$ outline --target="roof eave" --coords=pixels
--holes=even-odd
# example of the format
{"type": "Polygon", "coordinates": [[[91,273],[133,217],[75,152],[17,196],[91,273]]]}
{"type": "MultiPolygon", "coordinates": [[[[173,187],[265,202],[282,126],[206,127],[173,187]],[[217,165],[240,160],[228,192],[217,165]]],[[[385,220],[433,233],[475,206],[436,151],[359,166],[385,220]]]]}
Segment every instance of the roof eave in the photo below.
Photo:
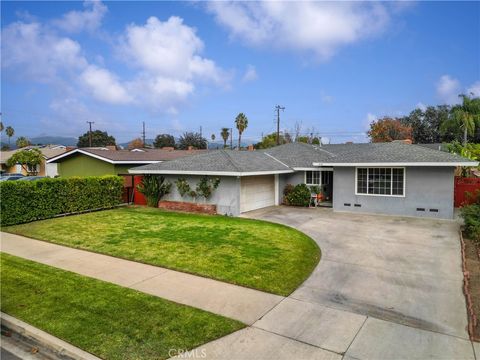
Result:
{"type": "Polygon", "coordinates": [[[313,163],[312,165],[317,167],[321,166],[344,167],[353,167],[368,166],[389,167],[401,166],[424,167],[455,167],[459,166],[474,167],[478,166],[480,162],[475,162],[469,161],[465,162],[459,161],[453,162],[368,162],[346,163],[313,163]]]}
{"type": "Polygon", "coordinates": [[[167,170],[129,169],[128,172],[132,174],[147,174],[170,175],[199,175],[222,176],[236,176],[241,177],[245,176],[266,175],[272,175],[276,174],[291,173],[295,171],[291,170],[285,170],[263,171],[239,172],[215,171],[202,171],[180,170],[167,170]]]}

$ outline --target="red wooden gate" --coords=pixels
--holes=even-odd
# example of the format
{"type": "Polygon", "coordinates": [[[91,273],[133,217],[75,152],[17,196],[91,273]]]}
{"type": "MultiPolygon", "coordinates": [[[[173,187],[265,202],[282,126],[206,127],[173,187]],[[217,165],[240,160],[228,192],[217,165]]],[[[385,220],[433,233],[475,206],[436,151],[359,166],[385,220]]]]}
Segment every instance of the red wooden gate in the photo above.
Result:
{"type": "Polygon", "coordinates": [[[462,177],[455,177],[454,194],[454,206],[459,207],[470,204],[475,202],[476,196],[480,196],[476,191],[480,191],[480,178],[462,177]]]}
{"type": "Polygon", "coordinates": [[[147,204],[146,199],[143,194],[138,191],[137,186],[139,184],[140,184],[143,178],[143,176],[141,175],[135,175],[134,180],[134,204],[137,205],[145,205],[147,204]]]}

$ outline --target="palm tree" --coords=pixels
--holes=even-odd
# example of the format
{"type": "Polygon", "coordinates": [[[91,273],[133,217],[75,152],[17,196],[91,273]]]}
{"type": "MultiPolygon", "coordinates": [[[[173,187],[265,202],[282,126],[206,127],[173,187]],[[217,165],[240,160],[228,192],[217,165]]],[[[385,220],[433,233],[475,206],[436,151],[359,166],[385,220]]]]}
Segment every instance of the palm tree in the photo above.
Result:
{"type": "Polygon", "coordinates": [[[226,144],[228,139],[230,135],[229,128],[222,128],[221,131],[221,136],[224,142],[224,147],[225,149],[227,145],[226,144]]]}
{"type": "Polygon", "coordinates": [[[11,126],[7,126],[5,130],[7,136],[8,136],[9,144],[10,146],[10,139],[14,134],[15,133],[13,128],[11,126]]]}
{"type": "Polygon", "coordinates": [[[238,150],[240,150],[241,146],[241,138],[242,134],[247,127],[248,125],[248,118],[243,113],[239,113],[235,119],[236,127],[237,128],[239,133],[238,146],[238,150]]]}
{"type": "Polygon", "coordinates": [[[480,98],[476,98],[467,96],[462,94],[458,96],[462,98],[462,104],[453,107],[451,113],[450,119],[444,123],[444,128],[448,127],[452,125],[457,126],[463,131],[463,145],[465,146],[468,141],[468,135],[473,135],[477,126],[480,126],[480,98]]]}

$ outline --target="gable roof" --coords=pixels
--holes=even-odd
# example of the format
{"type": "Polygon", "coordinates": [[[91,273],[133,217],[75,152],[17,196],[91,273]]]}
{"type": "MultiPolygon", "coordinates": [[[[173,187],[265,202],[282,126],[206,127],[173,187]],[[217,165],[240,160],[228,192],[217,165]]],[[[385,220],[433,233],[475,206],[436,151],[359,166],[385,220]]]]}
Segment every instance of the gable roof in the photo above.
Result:
{"type": "Polygon", "coordinates": [[[323,147],[335,154],[327,159],[320,160],[313,163],[314,166],[417,166],[475,166],[479,163],[458,155],[421,146],[399,142],[391,142],[389,143],[373,143],[325,145],[323,147]]]}
{"type": "Polygon", "coordinates": [[[216,175],[241,176],[269,174],[293,172],[293,170],[277,159],[263,152],[257,151],[216,150],[207,153],[199,154],[167,162],[151,164],[130,169],[128,173],[139,174],[147,173],[156,174],[178,174],[201,175],[216,175]]]}
{"type": "Polygon", "coordinates": [[[425,147],[397,142],[388,143],[334,144],[322,145],[323,146],[298,143],[291,143],[260,151],[244,151],[216,150],[163,163],[159,163],[137,167],[129,170],[130,173],[137,174],[149,173],[154,174],[184,174],[241,176],[282,173],[305,170],[314,170],[321,166],[331,167],[352,166],[477,166],[478,162],[467,159],[457,155],[425,147]]]}
{"type": "Polygon", "coordinates": [[[177,159],[182,157],[189,156],[194,154],[207,152],[207,150],[174,150],[152,149],[142,149],[142,151],[118,150],[83,148],[75,149],[55,157],[48,160],[47,163],[60,162],[76,154],[81,154],[95,158],[113,164],[145,164],[177,159]]]}

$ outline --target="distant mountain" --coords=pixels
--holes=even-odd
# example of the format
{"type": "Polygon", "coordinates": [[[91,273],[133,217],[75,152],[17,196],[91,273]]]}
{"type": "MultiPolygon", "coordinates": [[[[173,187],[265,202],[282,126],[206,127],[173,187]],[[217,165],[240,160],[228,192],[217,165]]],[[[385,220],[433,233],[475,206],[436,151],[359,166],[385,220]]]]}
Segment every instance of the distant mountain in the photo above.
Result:
{"type": "Polygon", "coordinates": [[[52,144],[68,146],[76,146],[78,139],[76,138],[71,137],[51,136],[37,136],[39,137],[34,137],[30,138],[31,143],[37,145],[43,145],[52,144]]]}

